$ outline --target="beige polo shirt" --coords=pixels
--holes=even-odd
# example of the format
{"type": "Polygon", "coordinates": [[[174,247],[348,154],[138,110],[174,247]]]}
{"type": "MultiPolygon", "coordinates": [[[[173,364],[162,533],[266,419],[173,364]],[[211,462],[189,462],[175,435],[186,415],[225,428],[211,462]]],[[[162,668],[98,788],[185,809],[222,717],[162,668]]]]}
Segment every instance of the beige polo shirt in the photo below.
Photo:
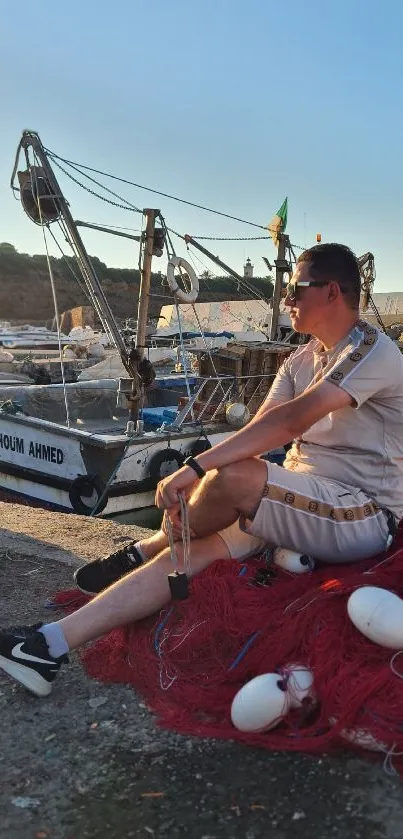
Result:
{"type": "Polygon", "coordinates": [[[356,407],[348,407],[332,412],[309,428],[288,452],[284,465],[286,469],[321,475],[346,485],[361,489],[381,506],[390,509],[399,519],[403,517],[403,357],[398,348],[386,335],[364,321],[359,321],[339,343],[327,352],[316,338],[295,351],[282,365],[269,394],[283,403],[297,397],[322,378],[347,391],[355,401],[356,407]]]}

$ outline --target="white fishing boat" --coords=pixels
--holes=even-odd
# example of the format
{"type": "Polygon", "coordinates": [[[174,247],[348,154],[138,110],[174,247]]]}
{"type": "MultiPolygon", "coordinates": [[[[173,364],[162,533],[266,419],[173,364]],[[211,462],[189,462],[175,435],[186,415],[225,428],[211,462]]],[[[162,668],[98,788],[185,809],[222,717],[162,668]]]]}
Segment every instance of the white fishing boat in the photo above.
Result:
{"type": "Polygon", "coordinates": [[[71,342],[72,339],[62,333],[55,332],[44,327],[26,324],[21,326],[0,326],[0,345],[7,349],[16,349],[20,348],[33,349],[58,349],[59,343],[63,346],[71,342]]]}
{"type": "MultiPolygon", "coordinates": [[[[53,170],[54,157],[45,148],[36,132],[23,132],[11,181],[13,189],[18,191],[25,213],[42,228],[46,245],[49,224],[58,225],[75,254],[83,283],[111,344],[117,349],[124,370],[118,381],[110,378],[66,384],[62,366],[62,385],[0,387],[0,488],[65,510],[85,514],[115,515],[152,505],[157,481],[181,465],[183,459],[221,440],[246,421],[264,399],[282,358],[291,351],[289,346],[266,340],[257,347],[265,347],[266,361],[261,358],[255,373],[251,368],[252,350],[229,347],[224,366],[217,370],[217,356],[211,356],[206,342],[204,356],[211,364],[206,376],[189,371],[183,356],[184,375],[157,379],[145,355],[147,314],[152,259],[165,251],[168,258],[167,279],[175,303],[193,304],[196,300],[198,281],[191,264],[174,254],[168,230],[159,210],[147,209],[143,211],[145,230],[139,237],[141,280],[135,346],[127,344],[119,329],[101,286],[53,170]],[[26,167],[17,173],[20,152],[25,154],[26,167]],[[249,358],[247,373],[242,365],[249,358]]],[[[276,267],[276,294],[280,299],[284,273],[291,269],[282,255],[276,267]]],[[[180,346],[185,349],[180,325],[175,325],[180,333],[180,346]]],[[[53,283],[51,263],[48,259],[50,279],[53,283]]],[[[38,330],[38,336],[45,336],[44,330],[38,330]]]]}

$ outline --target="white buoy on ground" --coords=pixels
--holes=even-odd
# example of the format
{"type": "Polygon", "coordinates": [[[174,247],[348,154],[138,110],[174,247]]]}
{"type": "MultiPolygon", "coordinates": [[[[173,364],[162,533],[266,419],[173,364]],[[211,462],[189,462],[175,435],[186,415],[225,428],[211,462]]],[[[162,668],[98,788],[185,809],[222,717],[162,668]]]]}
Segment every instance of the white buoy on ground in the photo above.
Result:
{"type": "Polygon", "coordinates": [[[282,684],[281,675],[274,673],[267,673],[256,677],[243,686],[234,697],[231,708],[231,719],[234,726],[239,730],[245,732],[259,732],[269,730],[281,721],[290,709],[290,699],[282,684]]]}
{"type": "Polygon", "coordinates": [[[286,691],[290,701],[290,707],[293,709],[300,708],[305,700],[309,699],[312,704],[316,704],[316,696],[314,688],[314,674],[309,668],[301,664],[295,664],[293,663],[279,669],[280,674],[286,676],[286,691]]]}
{"type": "Polygon", "coordinates": [[[373,586],[364,586],[353,592],[348,599],[347,606],[348,614],[353,624],[359,631],[373,642],[390,649],[403,649],[403,600],[393,593],[385,589],[373,586]]]}
{"type": "Polygon", "coordinates": [[[241,403],[229,403],[226,408],[226,420],[230,426],[237,428],[241,428],[249,422],[250,418],[250,412],[247,406],[241,403]]]}
{"type": "Polygon", "coordinates": [[[273,560],[275,565],[283,570],[298,574],[304,574],[312,571],[315,567],[315,563],[314,558],[306,554],[302,554],[285,548],[278,547],[273,550],[273,560]]]}

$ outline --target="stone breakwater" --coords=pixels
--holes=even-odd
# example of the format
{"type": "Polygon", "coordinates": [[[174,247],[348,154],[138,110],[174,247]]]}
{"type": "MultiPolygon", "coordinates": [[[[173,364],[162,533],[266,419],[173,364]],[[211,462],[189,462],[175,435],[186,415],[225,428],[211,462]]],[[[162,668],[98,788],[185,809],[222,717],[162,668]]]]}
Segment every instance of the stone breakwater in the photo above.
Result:
{"type": "Polygon", "coordinates": [[[151,534],[150,530],[134,525],[119,524],[109,520],[56,512],[14,503],[0,502],[0,550],[7,551],[24,556],[36,556],[42,560],[50,559],[77,566],[84,559],[90,560],[108,554],[127,542],[151,534]]]}

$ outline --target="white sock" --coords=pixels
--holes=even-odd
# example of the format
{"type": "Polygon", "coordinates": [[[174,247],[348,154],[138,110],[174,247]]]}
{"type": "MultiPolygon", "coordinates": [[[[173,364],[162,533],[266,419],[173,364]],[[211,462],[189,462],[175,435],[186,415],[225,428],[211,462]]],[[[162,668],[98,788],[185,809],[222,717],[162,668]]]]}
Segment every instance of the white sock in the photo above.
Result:
{"type": "Polygon", "coordinates": [[[51,656],[57,658],[68,653],[69,649],[64,633],[59,623],[53,622],[54,623],[44,624],[39,630],[44,636],[51,656]]]}
{"type": "Polygon", "coordinates": [[[142,560],[142,562],[146,562],[148,559],[141,547],[141,542],[136,542],[134,545],[134,546],[137,550],[142,560]]]}

